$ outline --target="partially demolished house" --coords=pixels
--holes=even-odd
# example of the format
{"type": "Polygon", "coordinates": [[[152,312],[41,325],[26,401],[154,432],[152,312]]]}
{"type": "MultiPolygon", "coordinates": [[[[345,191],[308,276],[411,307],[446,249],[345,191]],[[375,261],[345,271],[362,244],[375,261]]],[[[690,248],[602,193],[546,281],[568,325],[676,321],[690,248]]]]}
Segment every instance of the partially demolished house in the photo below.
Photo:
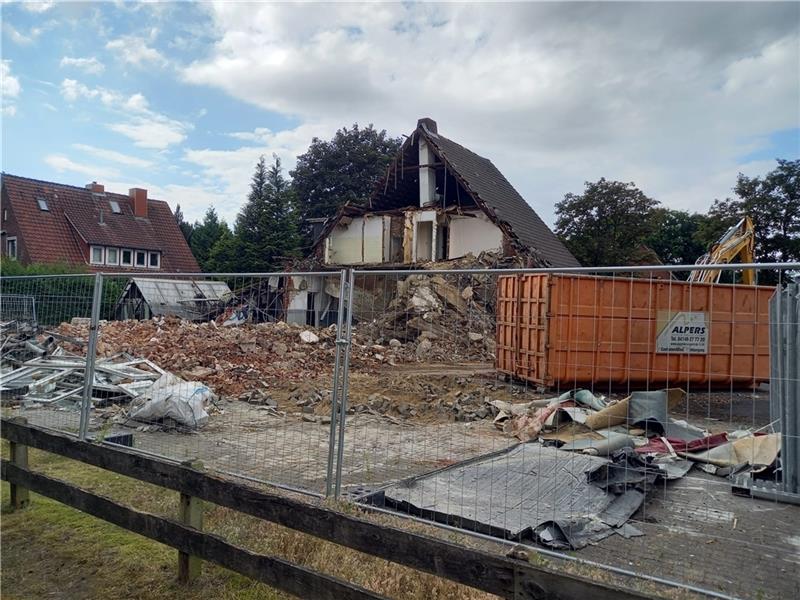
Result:
{"type": "Polygon", "coordinates": [[[506,257],[517,257],[526,266],[577,267],[581,265],[491,161],[440,135],[435,120],[423,118],[405,142],[365,206],[346,205],[326,225],[313,246],[317,259],[327,265],[402,265],[450,260],[486,252],[506,257]]]}

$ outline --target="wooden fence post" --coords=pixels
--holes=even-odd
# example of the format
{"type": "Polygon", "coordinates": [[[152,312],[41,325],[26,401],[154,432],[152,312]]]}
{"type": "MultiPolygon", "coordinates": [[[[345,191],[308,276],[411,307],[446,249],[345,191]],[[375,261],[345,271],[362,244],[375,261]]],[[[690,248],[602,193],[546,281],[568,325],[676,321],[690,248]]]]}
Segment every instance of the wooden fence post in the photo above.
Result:
{"type": "MultiPolygon", "coordinates": [[[[184,524],[199,530],[203,529],[203,502],[200,498],[194,497],[184,493],[180,493],[179,516],[179,521],[184,524]]],[[[195,580],[200,576],[202,562],[200,558],[183,552],[179,552],[178,569],[178,578],[181,583],[190,583],[195,580]]],[[[199,471],[203,471],[203,464],[199,461],[184,461],[181,466],[192,468],[199,471]]]]}
{"type": "MultiPolygon", "coordinates": [[[[28,489],[19,485],[10,483],[10,502],[12,510],[24,509],[30,502],[28,489]]],[[[19,443],[9,442],[11,463],[22,469],[28,470],[28,447],[19,443]]],[[[23,426],[27,426],[27,419],[23,417],[15,417],[13,421],[23,426]]]]}

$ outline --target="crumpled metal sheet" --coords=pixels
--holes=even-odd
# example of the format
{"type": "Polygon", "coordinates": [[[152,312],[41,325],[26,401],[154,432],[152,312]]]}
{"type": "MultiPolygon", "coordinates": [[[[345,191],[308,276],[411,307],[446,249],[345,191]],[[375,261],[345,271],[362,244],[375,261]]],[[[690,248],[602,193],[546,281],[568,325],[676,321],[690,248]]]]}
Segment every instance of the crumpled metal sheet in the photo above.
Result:
{"type": "Polygon", "coordinates": [[[645,496],[640,491],[623,489],[620,495],[590,482],[588,475],[609,464],[607,459],[564,451],[531,443],[519,445],[505,452],[480,460],[454,466],[435,473],[396,484],[371,497],[368,501],[456,526],[508,539],[532,539],[550,547],[578,549],[613,534],[642,504],[645,496]]]}

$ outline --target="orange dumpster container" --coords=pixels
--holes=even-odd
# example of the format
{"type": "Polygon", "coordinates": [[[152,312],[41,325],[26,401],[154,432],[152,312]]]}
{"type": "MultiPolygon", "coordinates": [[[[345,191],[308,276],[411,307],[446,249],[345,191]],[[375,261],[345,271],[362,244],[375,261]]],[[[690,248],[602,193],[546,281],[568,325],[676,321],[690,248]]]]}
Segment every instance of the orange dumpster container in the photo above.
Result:
{"type": "Polygon", "coordinates": [[[547,274],[501,275],[498,280],[496,369],[517,378],[546,386],[570,387],[589,384],[606,384],[611,387],[633,384],[650,386],[679,385],[695,387],[751,386],[769,380],[769,352],[768,301],[775,291],[774,287],[721,284],[700,284],[669,280],[620,277],[547,274]]]}

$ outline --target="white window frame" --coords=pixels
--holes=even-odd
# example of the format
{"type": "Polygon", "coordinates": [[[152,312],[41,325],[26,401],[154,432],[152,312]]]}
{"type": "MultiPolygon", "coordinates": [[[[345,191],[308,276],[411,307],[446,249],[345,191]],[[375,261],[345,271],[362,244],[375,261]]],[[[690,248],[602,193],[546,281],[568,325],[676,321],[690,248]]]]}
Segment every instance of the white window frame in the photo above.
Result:
{"type": "Polygon", "coordinates": [[[120,252],[118,248],[112,247],[105,247],[105,264],[110,265],[118,265],[120,258],[120,252]],[[116,253],[116,257],[113,261],[109,257],[109,253],[113,251],[116,253]]]}
{"type": "Polygon", "coordinates": [[[150,251],[147,257],[147,264],[148,268],[153,269],[160,269],[160,252],[156,252],[150,251]],[[157,259],[156,264],[154,267],[151,263],[151,258],[155,255],[157,259]]]}
{"type": "Polygon", "coordinates": [[[103,265],[105,258],[105,249],[103,246],[91,245],[90,248],[90,264],[95,265],[103,265]],[[94,260],[94,256],[95,250],[99,250],[101,258],[98,262],[94,260]]]}
{"type": "Polygon", "coordinates": [[[120,266],[132,267],[134,262],[135,257],[134,250],[126,248],[119,250],[120,266]],[[130,252],[130,261],[126,263],[123,260],[123,252],[130,252]]]}
{"type": "Polygon", "coordinates": [[[6,255],[10,258],[17,259],[18,255],[18,245],[16,236],[12,236],[7,238],[6,243],[6,255]],[[10,251],[10,246],[13,241],[14,250],[13,255],[10,251]]]}
{"type": "Polygon", "coordinates": [[[134,250],[134,268],[147,268],[148,262],[148,252],[141,250],[134,250]],[[143,264],[139,264],[138,259],[139,255],[143,255],[144,259],[143,264]]]}

